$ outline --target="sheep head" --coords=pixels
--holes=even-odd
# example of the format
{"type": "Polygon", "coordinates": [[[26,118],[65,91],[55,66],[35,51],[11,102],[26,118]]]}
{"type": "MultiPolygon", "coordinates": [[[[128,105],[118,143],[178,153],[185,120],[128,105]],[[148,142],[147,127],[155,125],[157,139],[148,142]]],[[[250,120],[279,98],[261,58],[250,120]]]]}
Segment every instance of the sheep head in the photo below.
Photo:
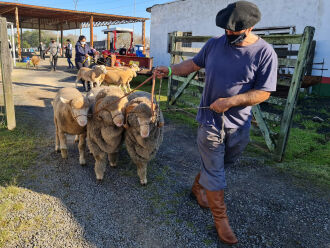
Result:
{"type": "Polygon", "coordinates": [[[69,105],[70,107],[71,112],[72,116],[77,122],[81,127],[83,127],[87,125],[87,116],[89,108],[90,102],[88,98],[83,96],[81,96],[70,100],[62,97],[60,97],[61,102],[69,105]]]}
{"type": "Polygon", "coordinates": [[[141,69],[142,68],[138,68],[140,67],[134,63],[130,66],[131,70],[132,70],[136,72],[140,71],[141,69]]]}
{"type": "Polygon", "coordinates": [[[106,67],[103,65],[96,65],[91,68],[95,71],[95,72],[97,75],[104,74],[108,73],[107,72],[106,67]]]}
{"type": "Polygon", "coordinates": [[[149,137],[150,130],[150,126],[154,123],[155,123],[155,115],[152,115],[151,107],[151,103],[150,100],[144,97],[140,97],[142,98],[137,98],[130,102],[128,106],[126,108],[126,113],[128,120],[130,120],[131,124],[136,125],[138,126],[140,134],[142,138],[146,138],[149,137]]]}
{"type": "Polygon", "coordinates": [[[94,112],[98,112],[98,118],[102,120],[107,125],[115,125],[119,127],[123,126],[124,122],[124,113],[126,105],[128,101],[121,89],[117,87],[110,86],[99,92],[96,98],[96,102],[94,112]]]}

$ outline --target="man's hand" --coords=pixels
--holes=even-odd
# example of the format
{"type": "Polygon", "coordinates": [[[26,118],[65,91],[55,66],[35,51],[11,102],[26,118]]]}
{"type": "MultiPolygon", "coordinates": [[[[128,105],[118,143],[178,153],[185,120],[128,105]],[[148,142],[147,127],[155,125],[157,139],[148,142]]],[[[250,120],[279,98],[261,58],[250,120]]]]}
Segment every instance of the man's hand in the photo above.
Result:
{"type": "Polygon", "coordinates": [[[210,105],[210,109],[218,113],[222,113],[227,111],[228,109],[232,107],[230,100],[230,98],[219,98],[210,105]]]}
{"type": "Polygon", "coordinates": [[[156,77],[160,79],[161,78],[166,77],[168,75],[169,71],[168,67],[162,66],[158,66],[160,67],[156,67],[155,71],[156,77]]]}
{"type": "Polygon", "coordinates": [[[87,54],[85,54],[85,56],[87,59],[89,55],[87,54]]]}

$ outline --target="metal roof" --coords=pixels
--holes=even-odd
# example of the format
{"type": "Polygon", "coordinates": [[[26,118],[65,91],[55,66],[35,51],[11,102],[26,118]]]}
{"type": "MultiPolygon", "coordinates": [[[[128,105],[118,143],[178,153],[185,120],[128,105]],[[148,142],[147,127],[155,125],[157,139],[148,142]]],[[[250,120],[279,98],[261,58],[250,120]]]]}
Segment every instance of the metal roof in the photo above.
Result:
{"type": "Polygon", "coordinates": [[[134,31],[135,30],[127,28],[113,27],[115,28],[105,29],[101,31],[105,33],[116,31],[118,32],[116,33],[130,33],[134,31]]]}
{"type": "Polygon", "coordinates": [[[81,27],[89,27],[90,17],[93,15],[94,27],[130,23],[142,22],[150,19],[147,18],[125,16],[108,14],[91,12],[79,11],[54,8],[8,2],[4,2],[0,1],[0,15],[7,18],[7,21],[15,23],[15,8],[18,7],[18,14],[20,22],[20,27],[24,28],[35,29],[39,29],[39,19],[40,21],[40,28],[43,30],[59,30],[63,27],[63,30],[76,29],[81,27]]]}

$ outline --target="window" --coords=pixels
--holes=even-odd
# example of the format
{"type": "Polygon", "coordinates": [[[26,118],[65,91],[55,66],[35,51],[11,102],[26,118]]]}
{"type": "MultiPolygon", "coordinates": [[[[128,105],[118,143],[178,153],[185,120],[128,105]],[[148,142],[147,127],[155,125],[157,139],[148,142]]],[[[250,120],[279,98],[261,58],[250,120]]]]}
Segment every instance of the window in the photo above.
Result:
{"type": "MultiPolygon", "coordinates": [[[[192,46],[192,42],[182,42],[182,47],[187,47],[191,48],[192,46]]],[[[192,36],[192,32],[183,32],[183,36],[192,36]]]]}

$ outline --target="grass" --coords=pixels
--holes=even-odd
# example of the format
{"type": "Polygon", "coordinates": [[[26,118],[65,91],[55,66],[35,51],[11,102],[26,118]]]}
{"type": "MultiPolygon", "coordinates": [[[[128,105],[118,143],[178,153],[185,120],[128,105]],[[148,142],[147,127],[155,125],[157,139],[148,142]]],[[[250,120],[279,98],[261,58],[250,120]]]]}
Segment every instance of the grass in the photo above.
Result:
{"type": "MultiPolygon", "coordinates": [[[[269,152],[266,147],[265,141],[260,133],[251,131],[251,142],[248,146],[245,153],[249,156],[258,157],[262,158],[265,163],[279,169],[296,177],[305,179],[318,185],[325,186],[330,186],[330,132],[319,132],[320,129],[330,130],[330,113],[329,108],[330,98],[311,97],[307,98],[301,93],[296,113],[294,117],[294,124],[291,129],[284,159],[282,163],[275,162],[269,158],[269,152]],[[320,115],[326,122],[320,123],[312,121],[313,115],[320,115]]],[[[179,112],[167,111],[166,107],[167,95],[167,80],[163,78],[161,94],[161,106],[165,118],[177,123],[185,124],[196,128],[198,124],[192,116],[179,112]]],[[[181,98],[188,102],[198,105],[199,101],[198,97],[193,97],[189,95],[183,95],[181,98]]],[[[131,85],[134,88],[148,77],[138,76],[131,85]]],[[[151,92],[151,84],[142,86],[141,90],[151,92]]],[[[157,79],[156,84],[157,100],[158,98],[158,88],[159,82],[157,79]]],[[[272,131],[279,131],[279,126],[273,126],[272,131]]],[[[197,110],[188,110],[193,115],[197,114],[197,110]]],[[[184,107],[183,105],[177,104],[176,107],[184,107]]],[[[276,111],[282,110],[275,107],[276,111]]]]}
{"type": "Polygon", "coordinates": [[[35,161],[38,154],[35,149],[38,140],[35,134],[26,126],[18,126],[15,130],[9,131],[3,127],[0,130],[0,172],[0,185],[8,185],[15,184],[18,178],[24,174],[25,170],[29,168],[35,161]]]}
{"type": "Polygon", "coordinates": [[[8,241],[18,238],[18,233],[25,230],[28,226],[35,225],[30,221],[15,219],[11,219],[10,216],[15,216],[17,212],[24,210],[25,205],[15,198],[26,189],[22,189],[17,186],[21,178],[24,177],[27,170],[31,165],[35,164],[38,154],[36,150],[36,144],[41,143],[38,137],[27,123],[29,123],[29,116],[20,116],[21,113],[17,113],[18,120],[24,118],[26,124],[21,124],[22,122],[18,121],[18,127],[12,131],[7,130],[3,124],[0,127],[0,247],[5,247],[8,241]]]}

